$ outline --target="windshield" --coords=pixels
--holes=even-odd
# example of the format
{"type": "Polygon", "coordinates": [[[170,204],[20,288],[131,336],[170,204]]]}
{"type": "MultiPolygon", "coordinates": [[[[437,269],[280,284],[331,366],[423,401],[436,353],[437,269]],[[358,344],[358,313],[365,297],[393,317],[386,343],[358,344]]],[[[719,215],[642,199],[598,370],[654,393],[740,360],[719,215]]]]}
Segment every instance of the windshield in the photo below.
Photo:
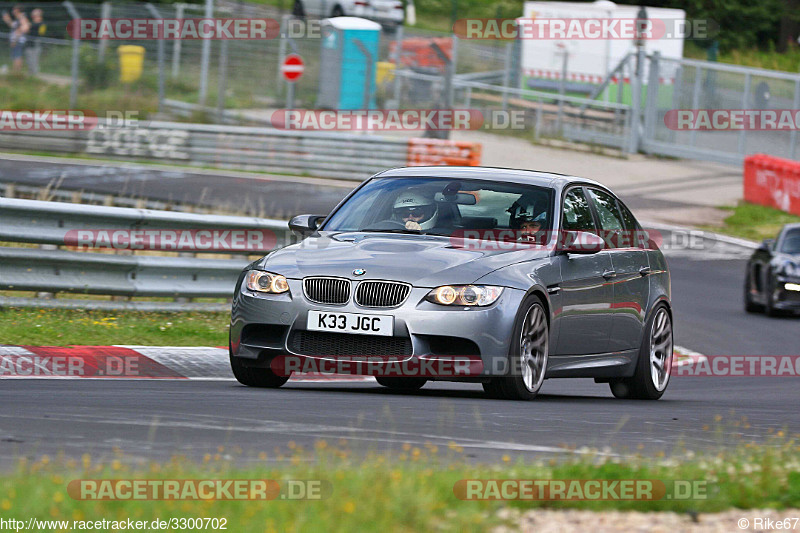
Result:
{"type": "Polygon", "coordinates": [[[800,254],[800,229],[792,229],[787,232],[782,241],[780,252],[785,254],[794,255],[800,254]]]}
{"type": "Polygon", "coordinates": [[[362,231],[412,233],[449,236],[464,230],[519,230],[532,226],[543,234],[552,227],[552,189],[533,186],[484,180],[437,178],[376,178],[364,185],[335,212],[321,229],[325,231],[362,231]]]}

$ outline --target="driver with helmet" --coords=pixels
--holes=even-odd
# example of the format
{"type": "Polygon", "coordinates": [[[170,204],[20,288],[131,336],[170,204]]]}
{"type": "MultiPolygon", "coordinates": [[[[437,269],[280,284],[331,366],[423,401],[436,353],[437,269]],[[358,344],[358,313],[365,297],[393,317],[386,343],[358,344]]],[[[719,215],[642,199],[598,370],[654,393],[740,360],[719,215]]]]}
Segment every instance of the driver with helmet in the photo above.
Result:
{"type": "Polygon", "coordinates": [[[428,230],[434,227],[437,221],[438,215],[438,209],[434,199],[430,196],[418,190],[410,189],[400,193],[394,202],[393,211],[393,215],[394,219],[403,223],[406,229],[419,231],[428,230]]]}

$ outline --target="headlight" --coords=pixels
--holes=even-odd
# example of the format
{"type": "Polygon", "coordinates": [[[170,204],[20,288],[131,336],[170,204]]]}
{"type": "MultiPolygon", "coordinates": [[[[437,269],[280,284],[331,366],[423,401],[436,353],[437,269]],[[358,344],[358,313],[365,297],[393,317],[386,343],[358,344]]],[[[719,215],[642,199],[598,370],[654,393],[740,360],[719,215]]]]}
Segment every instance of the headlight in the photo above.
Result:
{"type": "Polygon", "coordinates": [[[253,291],[278,294],[286,292],[290,289],[286,278],[281,275],[263,271],[251,270],[246,277],[246,285],[248,289],[253,291]]]}
{"type": "Polygon", "coordinates": [[[447,285],[435,288],[426,295],[426,300],[441,305],[470,306],[485,306],[490,305],[496,301],[502,293],[503,287],[474,285],[456,286],[451,286],[447,285]]]}

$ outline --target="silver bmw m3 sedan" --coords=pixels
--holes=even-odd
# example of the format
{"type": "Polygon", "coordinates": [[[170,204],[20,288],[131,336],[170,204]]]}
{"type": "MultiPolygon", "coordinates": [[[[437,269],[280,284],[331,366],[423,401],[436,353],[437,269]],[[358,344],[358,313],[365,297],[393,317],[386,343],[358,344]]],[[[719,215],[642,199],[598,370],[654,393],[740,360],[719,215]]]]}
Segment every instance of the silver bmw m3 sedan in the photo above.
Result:
{"type": "Polygon", "coordinates": [[[300,215],[288,224],[304,240],[272,252],[244,269],[234,291],[230,332],[230,362],[237,381],[253,387],[281,387],[294,372],[329,372],[374,375],[382,386],[412,391],[432,380],[479,382],[490,397],[533,400],[546,378],[591,378],[608,385],[617,398],[658,399],[664,394],[670,378],[673,354],[670,276],[664,256],[624,204],[604,186],[587,179],[542,172],[480,167],[412,167],[383,171],[358,186],[329,215],[300,215]]]}

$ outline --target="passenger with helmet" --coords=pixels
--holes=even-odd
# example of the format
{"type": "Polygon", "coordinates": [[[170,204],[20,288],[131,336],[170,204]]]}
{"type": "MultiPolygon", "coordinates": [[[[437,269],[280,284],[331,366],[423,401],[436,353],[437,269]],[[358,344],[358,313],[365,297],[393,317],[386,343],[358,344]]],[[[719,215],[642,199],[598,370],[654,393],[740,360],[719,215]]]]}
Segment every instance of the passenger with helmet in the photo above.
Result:
{"type": "Polygon", "coordinates": [[[519,236],[518,240],[521,242],[539,242],[543,240],[541,232],[546,214],[542,212],[539,216],[533,217],[524,215],[518,218],[517,220],[520,225],[519,228],[519,236]]]}
{"type": "Polygon", "coordinates": [[[438,209],[433,197],[419,190],[410,189],[401,192],[395,200],[393,208],[393,218],[398,221],[404,224],[405,228],[409,230],[424,231],[435,227],[438,216],[438,209]]]}

